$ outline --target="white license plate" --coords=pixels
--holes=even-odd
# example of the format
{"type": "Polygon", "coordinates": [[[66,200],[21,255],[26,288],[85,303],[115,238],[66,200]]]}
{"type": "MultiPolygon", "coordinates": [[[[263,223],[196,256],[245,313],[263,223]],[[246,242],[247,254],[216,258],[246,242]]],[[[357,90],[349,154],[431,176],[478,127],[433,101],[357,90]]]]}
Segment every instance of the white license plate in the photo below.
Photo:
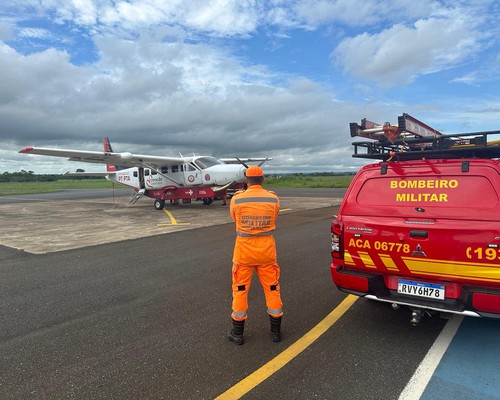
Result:
{"type": "Polygon", "coordinates": [[[443,285],[412,281],[402,280],[398,280],[398,288],[397,292],[400,294],[418,296],[432,299],[436,299],[445,300],[445,286],[443,285]]]}

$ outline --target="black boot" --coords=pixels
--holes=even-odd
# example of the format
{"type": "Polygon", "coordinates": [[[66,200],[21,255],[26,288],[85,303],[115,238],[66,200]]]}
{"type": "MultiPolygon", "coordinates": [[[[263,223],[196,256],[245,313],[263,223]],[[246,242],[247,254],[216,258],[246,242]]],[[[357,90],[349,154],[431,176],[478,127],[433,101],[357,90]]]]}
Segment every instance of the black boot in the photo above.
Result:
{"type": "Polygon", "coordinates": [[[271,328],[272,338],[273,342],[280,342],[281,338],[280,331],[281,333],[281,317],[274,317],[270,315],[271,328]]]}
{"type": "Polygon", "coordinates": [[[239,321],[232,319],[233,327],[229,332],[227,338],[231,341],[238,345],[240,345],[244,344],[244,340],[243,336],[245,320],[239,321]]]}

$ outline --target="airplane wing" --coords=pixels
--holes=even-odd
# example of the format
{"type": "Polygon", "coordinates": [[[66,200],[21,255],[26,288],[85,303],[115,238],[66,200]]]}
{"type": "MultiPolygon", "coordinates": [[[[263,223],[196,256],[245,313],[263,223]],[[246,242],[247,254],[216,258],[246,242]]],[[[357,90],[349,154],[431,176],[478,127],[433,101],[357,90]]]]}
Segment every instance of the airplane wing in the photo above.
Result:
{"type": "Polygon", "coordinates": [[[179,165],[187,160],[181,157],[168,157],[145,155],[134,154],[127,152],[120,153],[92,151],[85,151],[65,149],[58,149],[35,147],[30,146],[20,150],[19,153],[34,154],[39,155],[59,157],[66,157],[70,161],[77,161],[81,162],[117,165],[128,167],[153,166],[159,168],[166,166],[179,165]]]}

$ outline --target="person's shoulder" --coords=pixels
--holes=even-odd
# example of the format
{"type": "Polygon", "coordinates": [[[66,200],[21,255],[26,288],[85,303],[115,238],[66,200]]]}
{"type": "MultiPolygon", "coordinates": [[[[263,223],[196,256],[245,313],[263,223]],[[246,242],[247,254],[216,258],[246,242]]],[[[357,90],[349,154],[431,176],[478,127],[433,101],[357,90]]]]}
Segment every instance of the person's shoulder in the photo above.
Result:
{"type": "Polygon", "coordinates": [[[269,196],[273,197],[279,201],[279,197],[278,196],[274,191],[266,189],[264,189],[268,197],[269,196]]]}
{"type": "Polygon", "coordinates": [[[270,193],[277,197],[277,195],[274,191],[267,189],[263,189],[265,190],[269,193],[270,193]]]}

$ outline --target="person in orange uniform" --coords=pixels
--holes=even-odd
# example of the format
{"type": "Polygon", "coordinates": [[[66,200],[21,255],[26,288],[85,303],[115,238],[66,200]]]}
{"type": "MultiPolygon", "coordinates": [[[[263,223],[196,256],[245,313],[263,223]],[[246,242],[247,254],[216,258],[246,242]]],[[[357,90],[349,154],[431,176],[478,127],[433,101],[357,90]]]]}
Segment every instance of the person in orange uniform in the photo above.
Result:
{"type": "Polygon", "coordinates": [[[270,317],[272,338],[273,342],[279,342],[281,338],[281,321],[283,313],[279,282],[280,268],[277,262],[277,255],[275,241],[273,234],[280,204],[278,196],[273,192],[263,188],[264,175],[262,169],[258,166],[250,166],[246,171],[246,178],[247,190],[237,192],[232,198],[230,204],[230,214],[236,225],[236,237],[233,255],[232,280],[232,289],[233,297],[231,314],[233,326],[228,335],[229,340],[239,345],[244,343],[243,333],[248,307],[248,293],[254,271],[256,272],[264,291],[268,313],[270,317]]]}

